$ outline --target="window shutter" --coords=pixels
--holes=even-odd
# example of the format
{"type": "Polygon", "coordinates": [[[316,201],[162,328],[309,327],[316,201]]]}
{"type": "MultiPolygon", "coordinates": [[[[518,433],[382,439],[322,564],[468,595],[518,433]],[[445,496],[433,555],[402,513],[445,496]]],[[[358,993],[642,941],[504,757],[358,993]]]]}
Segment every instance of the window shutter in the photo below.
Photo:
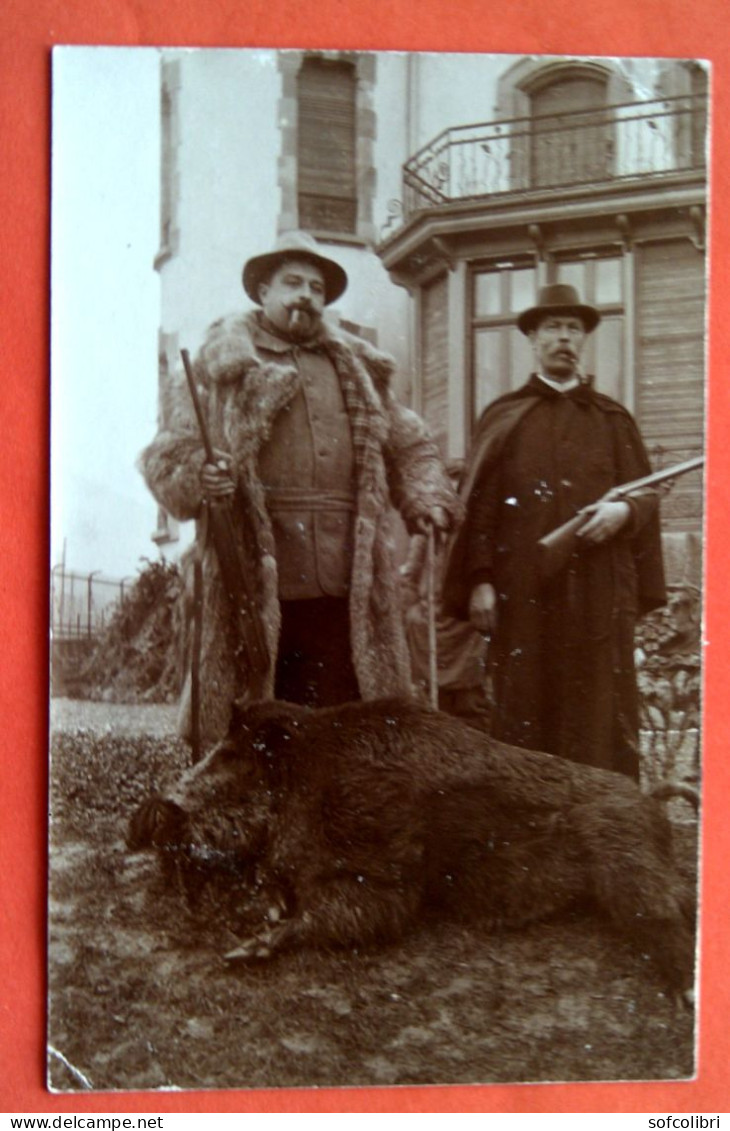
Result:
{"type": "Polygon", "coordinates": [[[305,59],[298,77],[298,191],[299,225],[304,229],[345,233],[355,233],[357,221],[356,160],[356,80],[354,64],[318,59],[305,59]]]}

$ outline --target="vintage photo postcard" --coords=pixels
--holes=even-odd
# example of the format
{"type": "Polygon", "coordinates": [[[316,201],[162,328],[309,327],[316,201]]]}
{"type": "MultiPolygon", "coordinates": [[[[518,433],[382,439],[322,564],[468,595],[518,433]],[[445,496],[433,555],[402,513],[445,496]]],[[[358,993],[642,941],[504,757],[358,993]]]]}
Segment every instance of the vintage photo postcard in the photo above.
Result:
{"type": "Polygon", "coordinates": [[[55,1092],[691,1079],[695,1075],[696,943],[699,809],[706,251],[709,66],[700,59],[378,53],[350,51],[59,47],[53,51],[51,708],[48,1085],[55,1092]]]}

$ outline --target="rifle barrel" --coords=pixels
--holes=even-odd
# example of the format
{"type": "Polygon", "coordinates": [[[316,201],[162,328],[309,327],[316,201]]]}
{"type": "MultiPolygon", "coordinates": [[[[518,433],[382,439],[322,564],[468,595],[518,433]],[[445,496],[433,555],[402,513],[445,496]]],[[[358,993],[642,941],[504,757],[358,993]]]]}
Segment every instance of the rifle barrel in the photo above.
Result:
{"type": "MultiPolygon", "coordinates": [[[[572,555],[575,545],[576,534],[585,521],[585,516],[580,513],[539,540],[538,549],[540,574],[543,580],[549,580],[565,567],[572,555]]],[[[661,470],[638,479],[613,488],[604,496],[604,500],[618,501],[634,493],[663,482],[671,481],[681,475],[701,467],[704,463],[704,456],[698,456],[661,470]]]]}
{"type": "Polygon", "coordinates": [[[621,498],[634,492],[670,480],[699,468],[704,464],[704,456],[698,456],[666,468],[660,469],[632,482],[617,486],[611,493],[617,498],[621,498]]]}
{"type": "MultiPolygon", "coordinates": [[[[258,609],[255,588],[238,553],[236,534],[236,522],[231,498],[211,499],[207,503],[211,534],[224,587],[232,607],[240,644],[251,669],[251,681],[254,686],[265,674],[270,661],[268,645],[258,609]]],[[[180,352],[208,463],[215,464],[216,460],[196,386],[188,350],[182,348],[180,352]]]]}
{"type": "Polygon", "coordinates": [[[215,457],[206,422],[199,397],[188,350],[184,348],[180,351],[191,397],[204,446],[207,460],[210,464],[215,464],[215,457]]]}

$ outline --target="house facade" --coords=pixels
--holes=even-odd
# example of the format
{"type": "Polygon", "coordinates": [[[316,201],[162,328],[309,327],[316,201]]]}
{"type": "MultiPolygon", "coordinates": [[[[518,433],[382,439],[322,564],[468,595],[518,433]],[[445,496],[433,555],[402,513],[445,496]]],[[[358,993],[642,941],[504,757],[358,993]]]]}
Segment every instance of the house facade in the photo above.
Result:
{"type": "MultiPolygon", "coordinates": [[[[160,247],[156,262],[161,277],[160,406],[164,418],[165,389],[182,344],[194,349],[210,320],[245,303],[239,277],[245,259],[272,246],[278,232],[295,227],[310,231],[347,270],[351,285],[330,316],[394,354],[399,366],[399,394],[428,420],[446,458],[466,455],[475,422],[490,399],[523,383],[531,368],[529,345],[514,327],[515,314],[533,303],[539,286],[554,281],[574,283],[603,316],[583,358],[598,387],[626,404],[637,418],[657,468],[702,451],[704,414],[707,71],[695,61],[423,54],[223,50],[164,52],[161,61],[162,203],[160,247]]],[[[697,560],[702,520],[700,475],[680,479],[662,506],[672,574],[679,575],[697,560]]],[[[156,537],[163,544],[179,534],[163,514],[156,537]]]]}

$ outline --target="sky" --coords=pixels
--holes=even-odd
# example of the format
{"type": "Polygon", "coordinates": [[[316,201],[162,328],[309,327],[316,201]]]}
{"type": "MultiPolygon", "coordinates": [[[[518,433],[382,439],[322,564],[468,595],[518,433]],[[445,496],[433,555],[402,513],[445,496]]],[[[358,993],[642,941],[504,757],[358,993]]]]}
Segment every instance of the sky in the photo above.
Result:
{"type": "Polygon", "coordinates": [[[96,569],[113,578],[134,577],[145,559],[159,556],[150,536],[156,525],[156,506],[134,466],[138,453],[155,433],[157,404],[157,334],[160,318],[159,281],[153,267],[159,237],[159,54],[156,49],[88,48],[62,47],[53,52],[52,259],[52,355],[51,566],[65,559],[68,568],[86,573],[96,569]]]}

